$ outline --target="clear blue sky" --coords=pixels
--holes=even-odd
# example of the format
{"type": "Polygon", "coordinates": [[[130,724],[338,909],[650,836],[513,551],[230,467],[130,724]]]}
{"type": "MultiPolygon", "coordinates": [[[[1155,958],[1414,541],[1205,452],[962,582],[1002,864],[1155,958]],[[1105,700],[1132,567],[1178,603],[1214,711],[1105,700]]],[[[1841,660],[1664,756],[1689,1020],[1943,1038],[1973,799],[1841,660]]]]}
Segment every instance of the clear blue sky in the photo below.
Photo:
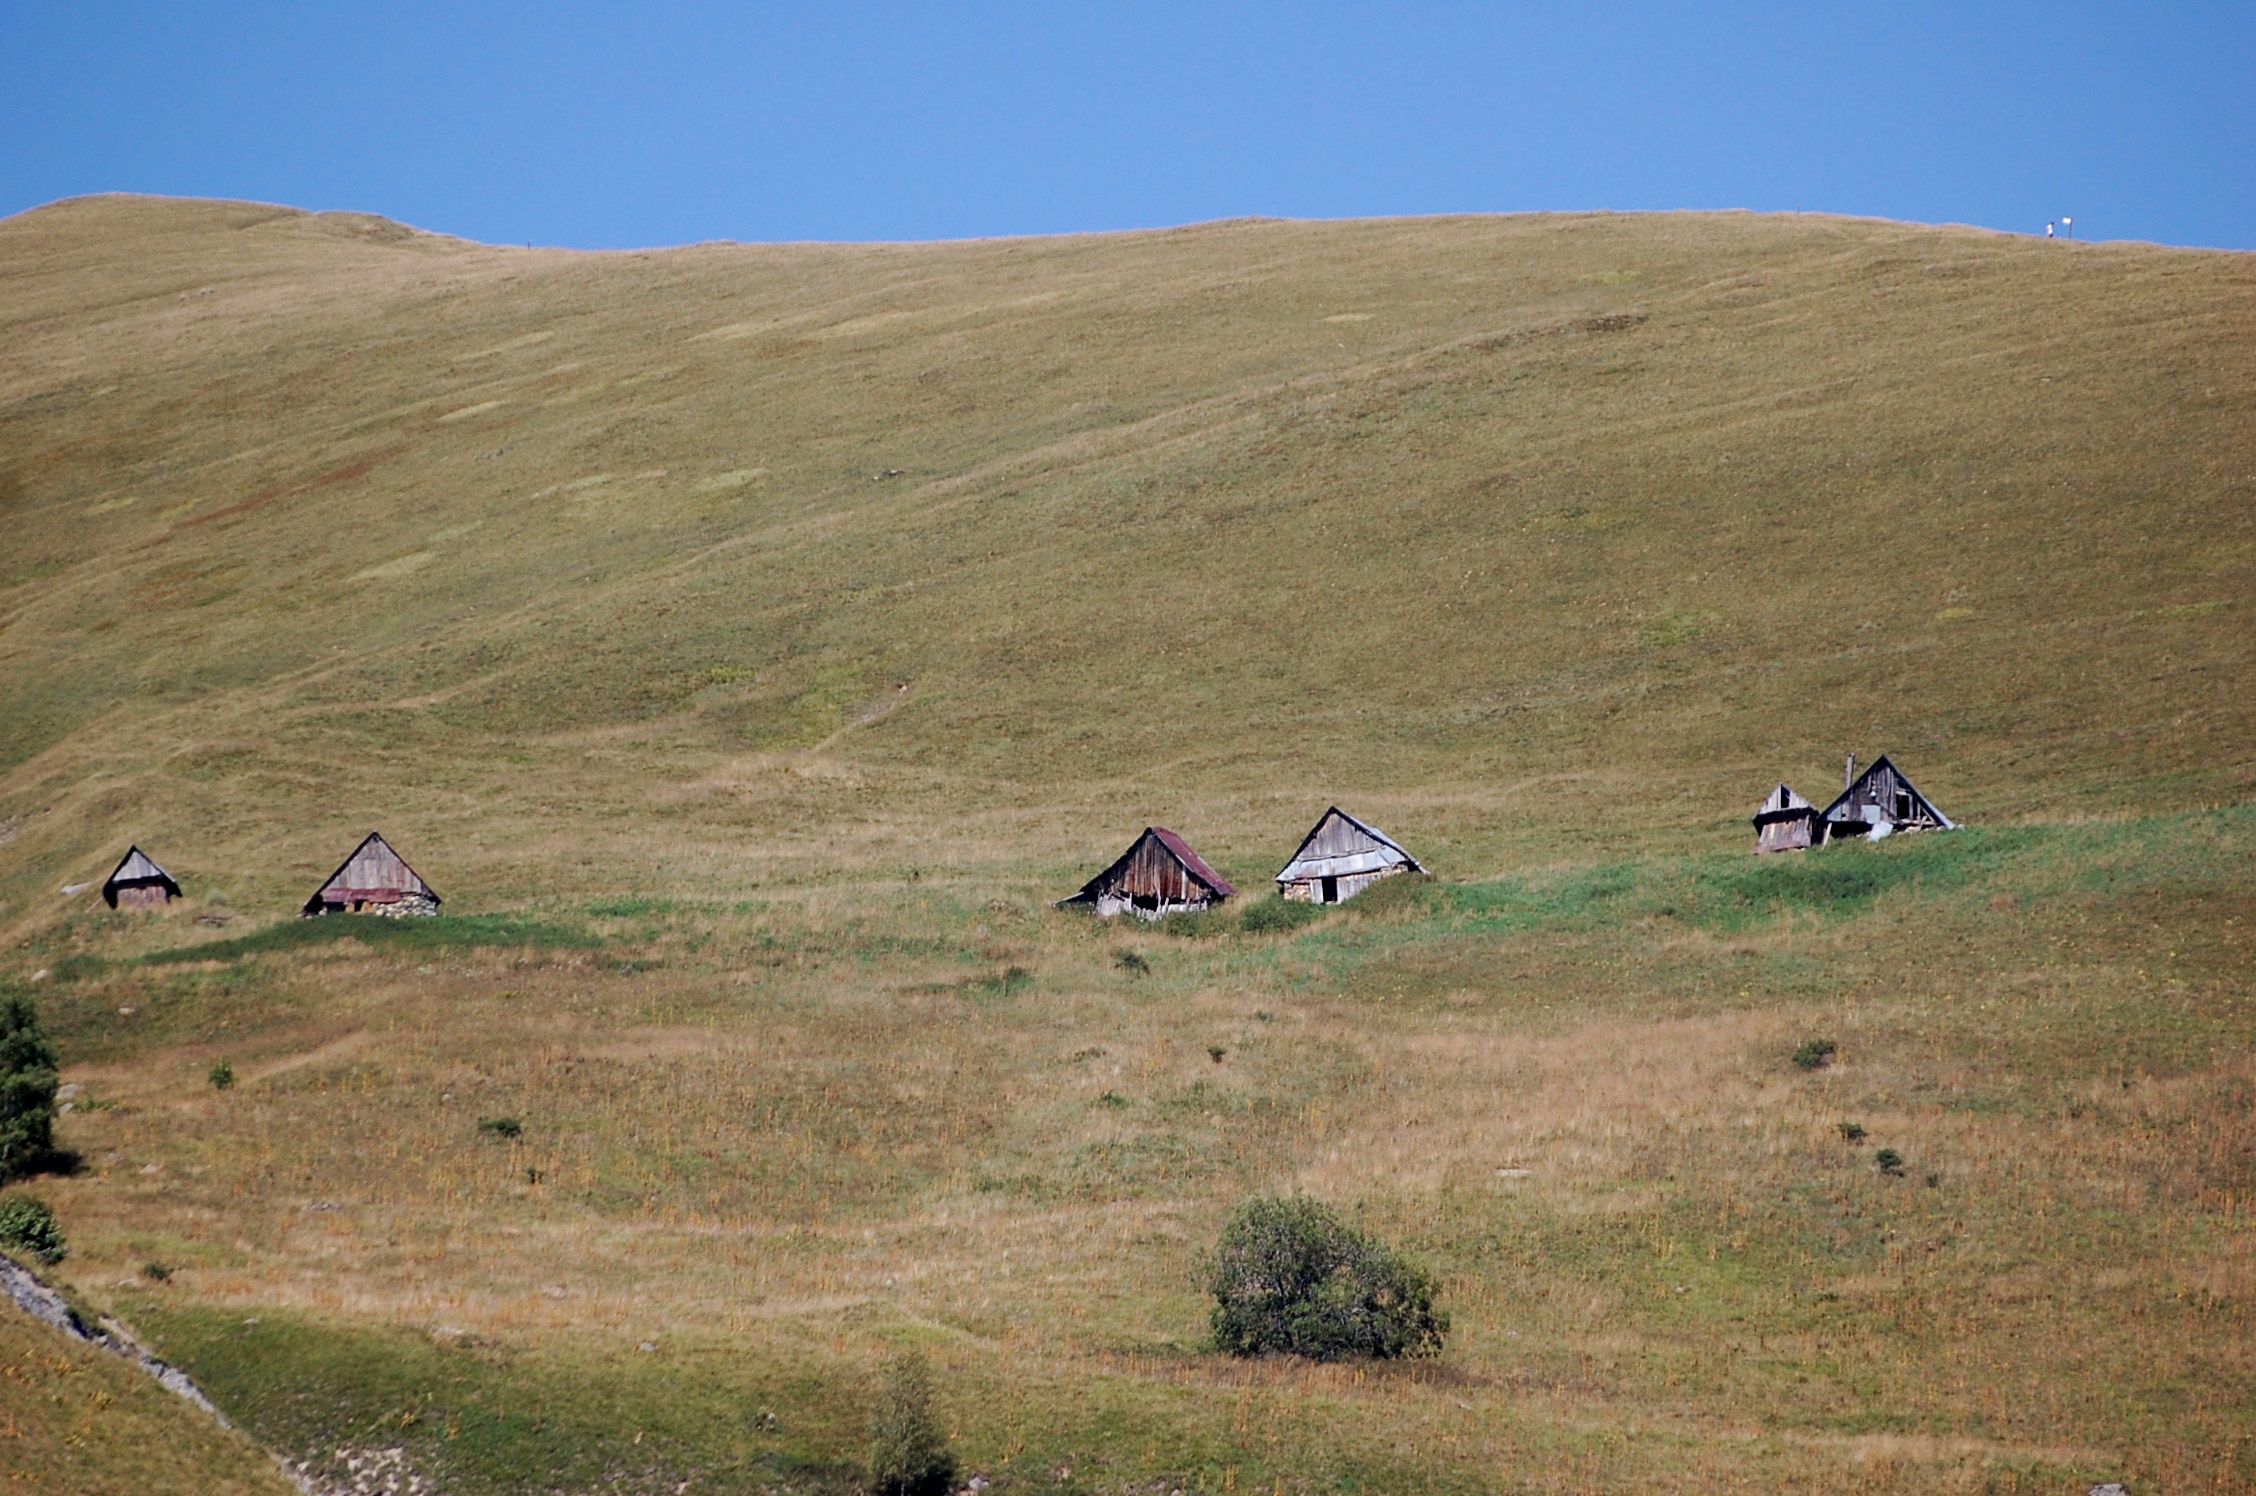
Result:
{"type": "Polygon", "coordinates": [[[1247,214],[1326,217],[1468,211],[1682,207],[1822,210],[2033,231],[2066,212],[2085,236],[2256,249],[2256,0],[2223,3],[1699,4],[851,4],[255,4],[0,0],[0,214],[74,194],[121,189],[365,210],[488,241],[617,248],[712,239],[917,239],[1151,226],[1247,214]]]}

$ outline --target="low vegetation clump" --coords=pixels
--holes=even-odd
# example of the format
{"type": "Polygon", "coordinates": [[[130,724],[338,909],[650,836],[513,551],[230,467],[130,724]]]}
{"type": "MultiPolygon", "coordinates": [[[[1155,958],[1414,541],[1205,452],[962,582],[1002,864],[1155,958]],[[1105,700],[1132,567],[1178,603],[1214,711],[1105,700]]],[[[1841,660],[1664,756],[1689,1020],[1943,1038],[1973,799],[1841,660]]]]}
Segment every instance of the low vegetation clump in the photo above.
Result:
{"type": "Polygon", "coordinates": [[[929,1365],[923,1356],[911,1353],[896,1358],[888,1369],[887,1378],[870,1426],[870,1490],[878,1496],[940,1496],[952,1488],[957,1465],[932,1408],[932,1379],[929,1365]]]}
{"type": "Polygon", "coordinates": [[[1237,1356],[1284,1354],[1325,1361],[1360,1357],[1390,1359],[1438,1352],[1449,1329],[1449,1316],[1434,1305],[1435,1288],[1429,1274],[1344,1222],[1330,1207],[1307,1197],[1262,1197],[1244,1203],[1225,1228],[1207,1275],[1213,1300],[1212,1329],[1217,1348],[1237,1356]]]}
{"type": "Polygon", "coordinates": [[[1813,1071],[1827,1067],[1833,1062],[1838,1052],[1836,1042],[1830,1039],[1812,1038],[1804,1041],[1795,1051],[1792,1058],[1796,1067],[1806,1071],[1813,1071]]]}
{"type": "Polygon", "coordinates": [[[67,1254],[66,1238],[50,1207],[43,1200],[27,1195],[15,1195],[0,1203],[0,1248],[29,1254],[48,1266],[62,1261],[67,1254]]]}
{"type": "Polygon", "coordinates": [[[522,1136],[523,1128],[521,1120],[511,1116],[494,1117],[479,1120],[478,1127],[480,1132],[507,1140],[515,1140],[522,1136]]]}
{"type": "Polygon", "coordinates": [[[213,1089],[223,1092],[232,1088],[237,1080],[231,1061],[222,1058],[211,1067],[207,1079],[213,1089]]]}
{"type": "Polygon", "coordinates": [[[1267,933],[1297,929],[1322,917],[1324,907],[1309,903],[1279,898],[1258,899],[1246,905],[1240,917],[1240,928],[1247,933],[1267,933]]]}
{"type": "Polygon", "coordinates": [[[1881,1148],[1875,1155],[1875,1166],[1883,1173],[1892,1177],[1899,1177],[1904,1173],[1905,1162],[1901,1154],[1890,1148],[1881,1148]]]}
{"type": "Polygon", "coordinates": [[[36,1008],[28,998],[13,995],[0,1004],[0,1181],[26,1168],[53,1148],[53,1126],[59,1077],[56,1051],[42,1030],[36,1008]]]}

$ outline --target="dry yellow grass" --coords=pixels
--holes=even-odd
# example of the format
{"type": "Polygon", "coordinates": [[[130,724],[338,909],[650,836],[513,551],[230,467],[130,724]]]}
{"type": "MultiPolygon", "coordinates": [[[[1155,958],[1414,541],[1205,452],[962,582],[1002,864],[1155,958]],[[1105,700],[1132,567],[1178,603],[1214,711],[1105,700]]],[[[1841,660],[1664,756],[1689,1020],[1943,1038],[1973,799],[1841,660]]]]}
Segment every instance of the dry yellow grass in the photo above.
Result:
{"type": "Polygon", "coordinates": [[[2256,1482],[2251,1354],[2250,771],[2256,272],[2244,256],[2059,245],[1868,222],[1708,215],[1221,225],[1166,234],[925,247],[741,247],[598,256],[487,249],[264,208],[102,200],[0,223],[0,926],[91,1100],[63,1128],[88,1170],[43,1184],[73,1233],[72,1282],[123,1307],[269,1441],[311,1453],[382,1431],[456,1491],[848,1484],[869,1369],[902,1340],[931,1349],[966,1465],[1020,1488],[1403,1489],[2068,1489],[2101,1477],[2194,1491],[2256,1482]],[[1194,1255],[1243,1194],[1296,1187],[1337,1201],[1439,1271],[1458,1330],[1439,1364],[1395,1370],[1226,1365],[1201,1352],[1194,1255]],[[1046,906],[1148,820],[1168,822],[1252,889],[1331,799],[1387,825],[1448,881],[1285,934],[1099,932],[1046,906]],[[1970,832],[1754,869],[1742,817],[1778,776],[1817,796],[1847,752],[1889,749],[1970,832]],[[373,823],[449,898],[439,932],[265,934],[373,823]],[[54,891],[100,873],[131,839],[189,882],[189,908],[130,921],[54,891]],[[1840,1041],[1842,1064],[1805,1076],[1786,1056],[1814,1034],[1840,1041]]]}

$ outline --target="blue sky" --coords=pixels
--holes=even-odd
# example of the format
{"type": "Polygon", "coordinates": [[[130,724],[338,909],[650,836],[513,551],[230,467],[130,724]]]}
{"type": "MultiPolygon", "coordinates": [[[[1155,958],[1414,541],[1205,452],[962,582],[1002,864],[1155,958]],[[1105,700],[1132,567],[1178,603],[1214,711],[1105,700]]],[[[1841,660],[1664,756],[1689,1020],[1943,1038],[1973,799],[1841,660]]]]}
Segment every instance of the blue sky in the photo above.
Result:
{"type": "Polygon", "coordinates": [[[365,210],[481,240],[610,248],[707,240],[918,239],[1143,227],[1249,214],[1317,217],[1559,209],[1749,208],[1833,211],[2031,231],[2069,213],[2081,236],[2256,249],[2256,0],[2221,3],[1338,5],[415,4],[145,5],[0,0],[0,214],[82,192],[126,190],[365,210]]]}

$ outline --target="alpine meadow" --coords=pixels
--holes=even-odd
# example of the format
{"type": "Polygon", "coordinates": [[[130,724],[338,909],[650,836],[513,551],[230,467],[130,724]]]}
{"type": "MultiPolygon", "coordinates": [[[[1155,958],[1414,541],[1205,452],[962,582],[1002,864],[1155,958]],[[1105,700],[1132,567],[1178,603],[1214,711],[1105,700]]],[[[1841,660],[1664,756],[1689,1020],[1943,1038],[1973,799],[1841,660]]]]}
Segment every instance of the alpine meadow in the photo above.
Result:
{"type": "Polygon", "coordinates": [[[235,1433],[98,1352],[0,1316],[0,1485],[11,1491],[288,1490],[267,1450],[326,1492],[846,1492],[869,1488],[871,1424],[892,1374],[936,1420],[960,1482],[1013,1492],[2219,1491],[2256,1483],[2256,257],[1829,217],[1708,213],[1223,222],[1170,231],[911,245],[731,245],[607,253],[479,246],[363,215],[105,196],[0,219],[0,998],[30,998],[61,1062],[55,1164],[6,1188],[50,1204],[69,1251],[38,1274],[189,1373],[235,1433]],[[1396,1252],[1448,1325],[1397,1361],[1227,1355],[1205,1287],[1232,1213],[1265,1197],[1322,1202],[1346,1251],[1396,1252]],[[1960,827],[1756,858],[1750,816],[1782,779],[1818,804],[1884,752],[1960,827]],[[1145,923],[1056,907],[1150,825],[1173,828],[1241,892],[1214,910],[1145,923]],[[1328,805],[1384,826],[1423,866],[1335,907],[1284,903],[1270,881],[1328,805]],[[298,916],[371,829],[445,900],[437,919],[298,916]],[[182,895],[112,910],[101,880],[138,845],[182,895]]]}

